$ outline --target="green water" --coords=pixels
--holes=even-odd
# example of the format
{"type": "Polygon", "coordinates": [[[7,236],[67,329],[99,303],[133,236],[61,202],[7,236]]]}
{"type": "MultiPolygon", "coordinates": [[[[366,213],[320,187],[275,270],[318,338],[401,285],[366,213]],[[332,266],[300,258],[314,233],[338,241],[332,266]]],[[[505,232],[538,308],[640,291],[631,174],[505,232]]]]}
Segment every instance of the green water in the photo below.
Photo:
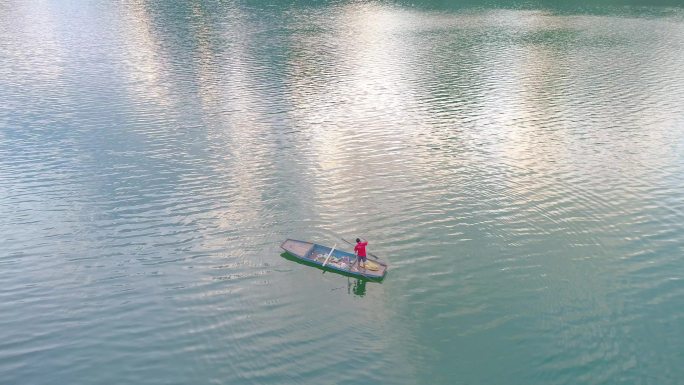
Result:
{"type": "Polygon", "coordinates": [[[676,1],[262,2],[106,2],[8,1],[0,10],[0,384],[680,384],[684,375],[684,103],[684,11],[676,1]],[[352,249],[340,240],[367,237],[370,251],[391,264],[383,283],[365,282],[307,266],[281,256],[280,243],[289,237],[352,249]]]}

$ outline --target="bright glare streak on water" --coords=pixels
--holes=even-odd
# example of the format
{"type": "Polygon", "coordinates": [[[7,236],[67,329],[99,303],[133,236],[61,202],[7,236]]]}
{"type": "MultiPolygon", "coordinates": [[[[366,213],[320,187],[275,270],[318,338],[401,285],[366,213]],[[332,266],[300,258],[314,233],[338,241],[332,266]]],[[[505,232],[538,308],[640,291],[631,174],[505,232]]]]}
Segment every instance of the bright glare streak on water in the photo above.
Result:
{"type": "Polygon", "coordinates": [[[430,4],[350,3],[274,5],[260,2],[207,4],[11,2],[0,6],[0,382],[10,384],[214,383],[237,384],[301,383],[322,384],[679,384],[684,376],[684,264],[684,108],[684,12],[678,6],[573,5],[470,4],[456,9],[430,4]],[[389,261],[392,270],[383,284],[361,282],[294,263],[280,256],[279,243],[289,237],[345,246],[340,238],[368,237],[371,251],[389,261]]]}

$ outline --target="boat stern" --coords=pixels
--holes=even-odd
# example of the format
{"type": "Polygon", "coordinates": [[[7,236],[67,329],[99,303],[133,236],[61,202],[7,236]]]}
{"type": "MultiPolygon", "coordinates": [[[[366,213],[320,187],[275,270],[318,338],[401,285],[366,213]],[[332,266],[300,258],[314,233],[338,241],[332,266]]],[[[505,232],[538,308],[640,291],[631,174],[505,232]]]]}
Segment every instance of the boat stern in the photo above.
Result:
{"type": "Polygon", "coordinates": [[[303,258],[310,252],[313,247],[313,243],[291,239],[287,239],[282,243],[280,247],[287,252],[293,255],[298,257],[303,258]]]}

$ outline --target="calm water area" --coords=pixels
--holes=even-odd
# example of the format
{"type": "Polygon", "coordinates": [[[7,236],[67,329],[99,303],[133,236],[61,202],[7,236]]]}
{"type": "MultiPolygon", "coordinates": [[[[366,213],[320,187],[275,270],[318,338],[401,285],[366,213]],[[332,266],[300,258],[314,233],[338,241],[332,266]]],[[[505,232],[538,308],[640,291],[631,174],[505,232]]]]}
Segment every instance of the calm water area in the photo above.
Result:
{"type": "Polygon", "coordinates": [[[684,380],[684,8],[676,1],[286,1],[8,1],[0,4],[0,384],[503,384],[507,385],[592,384],[682,384],[684,380]],[[370,240],[369,250],[391,264],[384,282],[365,282],[284,259],[279,243],[291,237],[352,250],[343,240],[361,236],[370,240]]]}

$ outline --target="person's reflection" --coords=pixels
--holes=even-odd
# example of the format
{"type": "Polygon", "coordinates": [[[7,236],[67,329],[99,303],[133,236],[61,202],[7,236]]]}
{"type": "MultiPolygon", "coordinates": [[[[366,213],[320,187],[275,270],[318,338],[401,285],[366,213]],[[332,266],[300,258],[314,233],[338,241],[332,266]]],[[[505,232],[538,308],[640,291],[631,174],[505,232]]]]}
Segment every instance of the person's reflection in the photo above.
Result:
{"type": "Polygon", "coordinates": [[[354,295],[361,296],[361,297],[365,295],[366,293],[366,280],[356,279],[354,283],[352,291],[354,295]]]}

